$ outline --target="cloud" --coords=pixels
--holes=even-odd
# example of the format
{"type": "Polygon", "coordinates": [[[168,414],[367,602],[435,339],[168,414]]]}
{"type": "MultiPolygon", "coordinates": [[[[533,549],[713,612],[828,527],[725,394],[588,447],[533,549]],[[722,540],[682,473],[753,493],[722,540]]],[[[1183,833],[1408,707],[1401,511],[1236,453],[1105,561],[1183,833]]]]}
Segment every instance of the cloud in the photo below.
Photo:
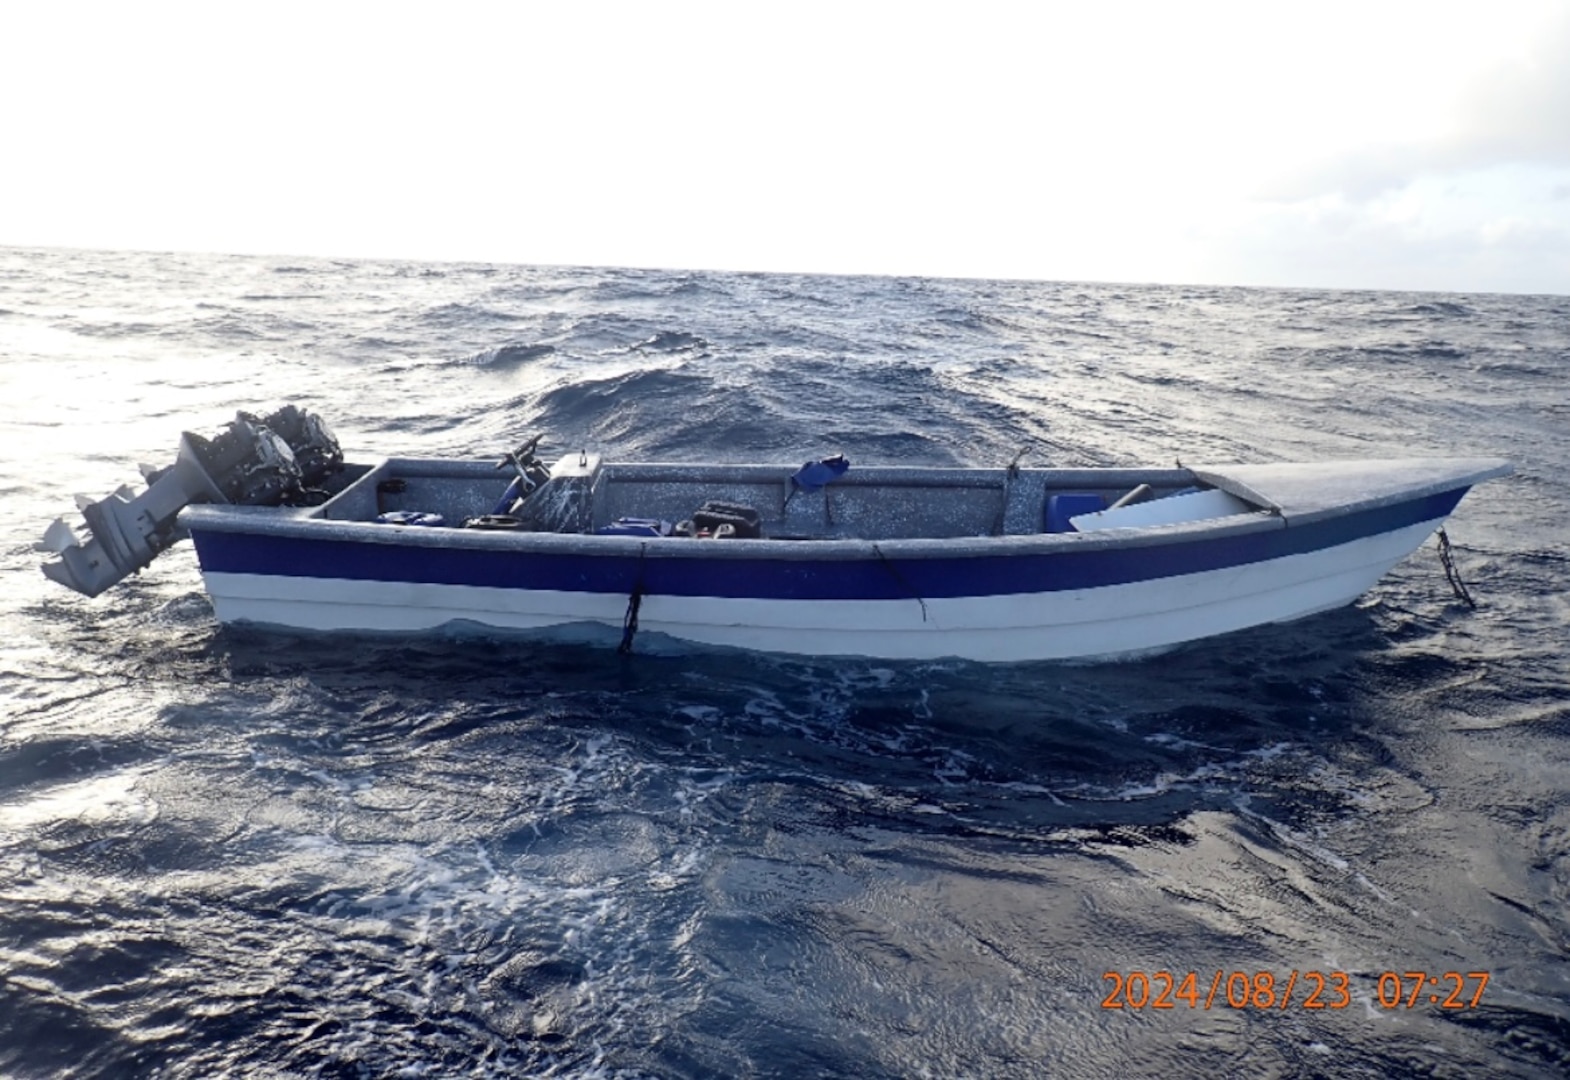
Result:
{"type": "Polygon", "coordinates": [[[1540,212],[1547,204],[1528,205],[1508,194],[1525,176],[1507,169],[1477,174],[1493,183],[1468,185],[1429,177],[1360,202],[1336,193],[1292,202],[1257,203],[1229,219],[1211,223],[1197,239],[1204,255],[1193,276],[1196,280],[1272,285],[1458,292],[1570,293],[1570,210],[1559,202],[1557,214],[1540,212]]]}
{"type": "MultiPolygon", "coordinates": [[[[1570,293],[1570,64],[1570,5],[1514,9],[1507,24],[1486,26],[1495,34],[1491,61],[1487,41],[1467,51],[1425,57],[1426,68],[1403,70],[1407,94],[1401,109],[1390,107],[1395,98],[1367,97],[1368,122],[1358,137],[1318,151],[1305,141],[1300,155],[1254,188],[1241,213],[1216,227],[1212,276],[1286,284],[1316,282],[1356,287],[1547,293],[1570,293]],[[1471,62],[1469,76],[1456,65],[1471,62]]],[[[1408,60],[1422,51],[1407,41],[1408,60]]]]}
{"type": "Polygon", "coordinates": [[[1256,194],[1268,201],[1291,202],[1335,193],[1356,202],[1376,199],[1425,177],[1454,176],[1512,166],[1570,170],[1570,65],[1563,62],[1570,53],[1570,7],[1558,7],[1515,57],[1495,63],[1474,76],[1454,100],[1443,131],[1412,140],[1392,139],[1348,149],[1295,167],[1265,183],[1256,194]]]}

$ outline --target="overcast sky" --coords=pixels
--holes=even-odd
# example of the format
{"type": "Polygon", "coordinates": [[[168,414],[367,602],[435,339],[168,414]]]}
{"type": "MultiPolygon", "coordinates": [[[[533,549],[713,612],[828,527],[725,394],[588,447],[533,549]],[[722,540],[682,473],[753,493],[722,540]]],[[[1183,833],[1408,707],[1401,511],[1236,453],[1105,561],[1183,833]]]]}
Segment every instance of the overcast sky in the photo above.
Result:
{"type": "Polygon", "coordinates": [[[1066,3],[744,3],[338,3],[8,4],[0,37],[0,244],[573,264],[1118,281],[1570,293],[1570,0],[1066,3]]]}

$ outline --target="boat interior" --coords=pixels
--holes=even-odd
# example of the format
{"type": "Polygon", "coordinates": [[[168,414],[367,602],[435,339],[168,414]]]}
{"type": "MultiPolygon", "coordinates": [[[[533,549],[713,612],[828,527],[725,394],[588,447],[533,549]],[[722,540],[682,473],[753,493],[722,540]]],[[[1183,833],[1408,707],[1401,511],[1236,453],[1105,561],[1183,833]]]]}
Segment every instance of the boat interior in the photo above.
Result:
{"type": "Polygon", "coordinates": [[[500,529],[588,534],[704,536],[790,540],[948,538],[1059,533],[1197,521],[1259,511],[1259,507],[1198,483],[1186,469],[983,469],[882,466],[848,468],[819,487],[800,479],[815,463],[797,471],[772,465],[605,463],[596,455],[578,452],[533,475],[541,481],[529,491],[489,462],[394,457],[374,467],[349,465],[335,480],[336,493],[304,516],[337,521],[380,522],[392,525],[500,529]]]}

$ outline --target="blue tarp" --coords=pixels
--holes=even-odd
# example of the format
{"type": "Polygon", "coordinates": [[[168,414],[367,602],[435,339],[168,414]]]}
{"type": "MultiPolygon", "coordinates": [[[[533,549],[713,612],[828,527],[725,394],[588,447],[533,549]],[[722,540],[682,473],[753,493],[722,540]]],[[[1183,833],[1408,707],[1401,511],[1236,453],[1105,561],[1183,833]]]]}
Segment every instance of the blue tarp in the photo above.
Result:
{"type": "Polygon", "coordinates": [[[848,471],[851,463],[841,454],[815,462],[807,462],[791,479],[793,490],[811,493],[822,489],[828,484],[838,479],[848,471]]]}

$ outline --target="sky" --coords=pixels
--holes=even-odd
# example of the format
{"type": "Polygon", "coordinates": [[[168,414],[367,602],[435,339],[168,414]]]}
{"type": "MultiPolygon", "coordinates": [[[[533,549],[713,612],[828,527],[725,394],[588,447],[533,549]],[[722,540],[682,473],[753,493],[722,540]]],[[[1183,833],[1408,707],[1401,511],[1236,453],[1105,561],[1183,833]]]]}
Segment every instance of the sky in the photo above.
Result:
{"type": "Polygon", "coordinates": [[[0,245],[924,276],[1570,294],[1570,0],[1034,2],[607,2],[157,3],[8,4],[0,33],[0,245]]]}

